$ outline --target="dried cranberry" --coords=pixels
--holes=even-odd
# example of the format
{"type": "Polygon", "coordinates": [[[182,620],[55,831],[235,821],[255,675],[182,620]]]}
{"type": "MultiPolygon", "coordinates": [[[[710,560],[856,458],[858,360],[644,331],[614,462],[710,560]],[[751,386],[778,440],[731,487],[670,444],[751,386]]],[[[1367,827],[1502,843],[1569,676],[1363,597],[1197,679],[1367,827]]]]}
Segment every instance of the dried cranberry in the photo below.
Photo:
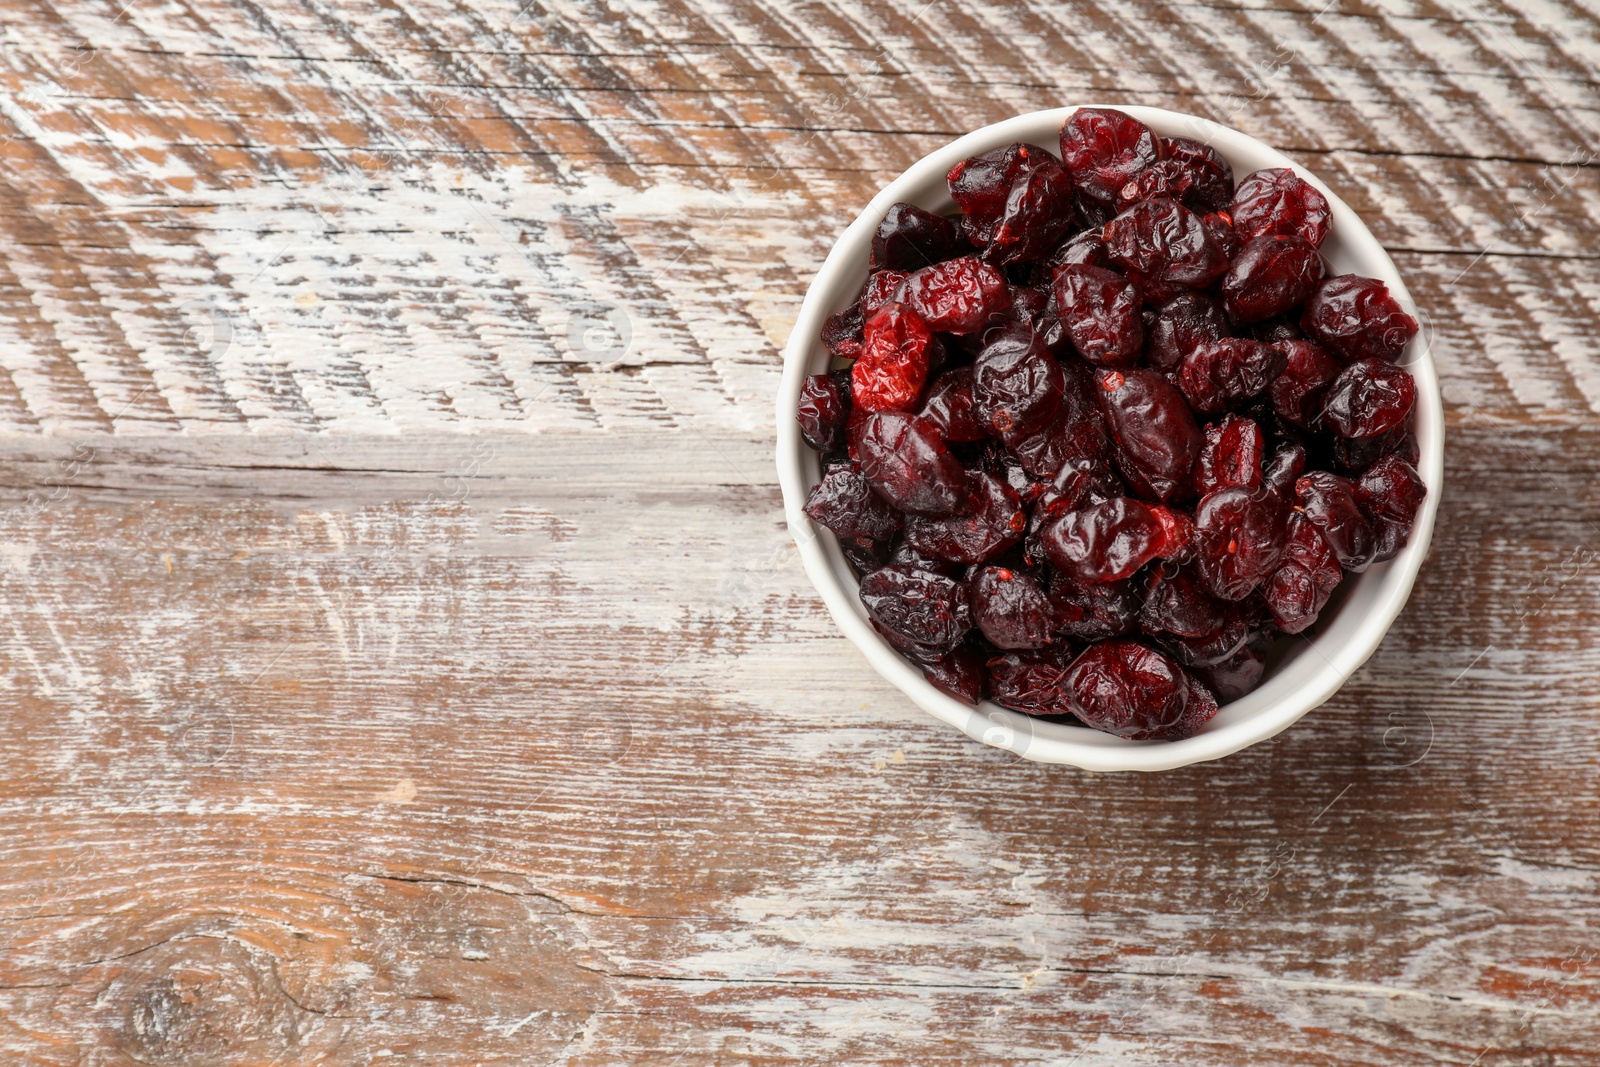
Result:
{"type": "Polygon", "coordinates": [[[1202,214],[1220,210],[1230,202],[1234,193],[1234,180],[1231,166],[1223,156],[1209,145],[1189,138],[1161,138],[1163,166],[1170,164],[1185,176],[1179,195],[1187,207],[1202,214]]]}
{"type": "Polygon", "coordinates": [[[977,571],[968,577],[969,597],[974,623],[997,648],[1008,650],[1043,648],[1051,643],[1055,627],[1055,615],[1047,594],[1030,575],[1004,567],[990,566],[977,571]]]}
{"type": "Polygon", "coordinates": [[[1313,522],[1302,513],[1295,511],[1290,514],[1282,563],[1262,587],[1262,598],[1276,626],[1284,633],[1300,633],[1315,622],[1333,590],[1343,578],[1343,572],[1335,554],[1313,522]]]}
{"type": "Polygon", "coordinates": [[[930,516],[948,515],[958,510],[966,501],[968,489],[964,470],[956,457],[950,454],[932,423],[899,411],[870,414],[853,432],[852,442],[859,456],[862,473],[879,493],[900,510],[930,516]]]}
{"type": "Polygon", "coordinates": [[[1188,519],[1163,507],[1148,505],[1128,497],[1116,497],[1079,510],[1064,512],[1041,531],[1041,544],[1050,562],[1076,581],[1086,584],[1126,579],[1151,559],[1178,554],[1189,545],[1190,525],[1188,519]]]}
{"type": "Polygon", "coordinates": [[[1321,347],[1311,341],[1291,340],[1273,345],[1285,354],[1284,370],[1271,384],[1268,394],[1274,411],[1284,422],[1301,429],[1310,429],[1320,424],[1323,399],[1329,387],[1340,374],[1341,365],[1321,347]]]}
{"type": "Polygon", "coordinates": [[[1196,558],[1200,574],[1210,592],[1220,599],[1237,601],[1248,595],[1278,566],[1283,550],[1282,540],[1288,513],[1287,503],[1275,493],[1234,487],[1217,491],[1202,499],[1195,514],[1196,558]]]}
{"type": "Polygon", "coordinates": [[[1323,401],[1323,418],[1327,426],[1344,438],[1367,438],[1379,436],[1404,425],[1410,417],[1416,401],[1415,381],[1408,372],[1380,359],[1365,359],[1349,364],[1332,383],[1323,401]]]}
{"type": "Polygon", "coordinates": [[[1191,475],[1203,438],[1182,393],[1158,373],[1139,367],[1125,371],[1103,370],[1098,377],[1099,390],[1097,397],[1114,441],[1117,466],[1137,495],[1162,503],[1187,496],[1192,489],[1191,475]]]}
{"type": "Polygon", "coordinates": [[[981,440],[987,436],[987,430],[979,421],[974,410],[972,388],[974,371],[969,364],[945,372],[937,377],[929,388],[918,415],[933,424],[946,443],[971,442],[981,440]]]}
{"type": "Polygon", "coordinates": [[[906,524],[906,541],[919,551],[940,559],[969,564],[986,562],[1005,548],[1021,539],[1026,530],[1027,518],[1017,493],[1002,481],[987,473],[969,473],[967,497],[959,514],[940,517],[913,516],[906,524]]]}
{"type": "Polygon", "coordinates": [[[984,698],[986,675],[984,655],[969,644],[964,644],[951,652],[935,659],[918,660],[917,664],[928,681],[942,691],[970,705],[976,706],[984,698]]]}
{"type": "Polygon", "coordinates": [[[859,595],[870,616],[882,628],[931,658],[947,653],[959,645],[972,624],[966,588],[961,582],[934,572],[890,564],[861,578],[859,595]]]}
{"type": "Polygon", "coordinates": [[[860,542],[841,539],[839,545],[841,552],[859,577],[876,570],[885,564],[887,548],[886,543],[875,541],[860,542]]]}
{"type": "Polygon", "coordinates": [[[1312,471],[1302,476],[1295,484],[1300,509],[1322,535],[1343,567],[1352,571],[1364,571],[1372,562],[1376,547],[1371,527],[1357,504],[1351,483],[1344,478],[1326,471],[1312,471]]]}
{"type": "Polygon", "coordinates": [[[1107,267],[1110,262],[1105,243],[1098,229],[1084,231],[1074,236],[1062,244],[1044,263],[1051,268],[1069,265],[1078,265],[1100,267],[1107,267]]]}
{"type": "Polygon", "coordinates": [[[1044,478],[1055,477],[1066,465],[1081,461],[1099,462],[1108,455],[1105,426],[1094,396],[1095,386],[1085,365],[1076,360],[1060,365],[1064,384],[1060,404],[1050,421],[1041,429],[1025,437],[1007,436],[1007,446],[1029,473],[1044,478]]]}
{"type": "Polygon", "coordinates": [[[953,259],[920,269],[906,277],[902,298],[932,330],[961,334],[971,333],[981,329],[1010,304],[1010,290],[1005,278],[995,267],[971,256],[953,259]]]}
{"type": "Polygon", "coordinates": [[[1228,268],[1222,284],[1228,312],[1244,323],[1255,323],[1283,314],[1306,300],[1323,276],[1323,261],[1315,246],[1299,236],[1269,234],[1250,239],[1228,268]]]}
{"type": "Polygon", "coordinates": [[[1100,108],[1080,108],[1065,121],[1060,134],[1061,158],[1076,185],[1088,196],[1103,203],[1112,203],[1120,190],[1142,170],[1160,157],[1161,145],[1155,133],[1142,123],[1119,111],[1100,108]]]}
{"type": "Polygon", "coordinates": [[[852,360],[859,355],[862,346],[865,315],[859,303],[855,303],[842,311],[831,316],[825,321],[820,338],[833,356],[852,360]]]}
{"type": "Polygon", "coordinates": [[[876,268],[886,268],[897,271],[912,271],[949,258],[957,246],[957,228],[951,220],[908,203],[900,202],[891,206],[874,234],[871,247],[870,264],[876,268]]]}
{"type": "Polygon", "coordinates": [[[1428,490],[1413,466],[1397,456],[1389,455],[1379,459],[1356,483],[1354,493],[1358,505],[1374,531],[1375,546],[1374,563],[1392,559],[1407,542],[1417,514],[1428,490]]]}
{"type": "Polygon", "coordinates": [[[1178,375],[1179,385],[1195,411],[1207,415],[1217,415],[1240,402],[1265,391],[1284,369],[1286,358],[1280,349],[1248,339],[1228,337],[1218,341],[1201,344],[1185,358],[1178,375]]]}
{"type": "Polygon", "coordinates": [[[1143,332],[1138,291],[1128,280],[1108,269],[1070,264],[1056,269],[1053,285],[1057,315],[1074,348],[1089,362],[1109,366],[1130,364],[1138,358],[1143,344],[1143,332]]]}
{"type": "Polygon", "coordinates": [[[987,245],[1004,216],[1012,188],[1017,179],[1032,170],[1048,152],[1031,145],[1015,143],[958,162],[947,174],[947,182],[952,199],[964,211],[963,224],[970,237],[976,237],[979,245],[987,245]]]}
{"type": "Polygon", "coordinates": [[[1160,198],[1135,205],[1108,222],[1104,229],[1104,238],[1110,259],[1125,269],[1153,282],[1202,288],[1218,278],[1228,267],[1228,261],[1221,248],[1206,230],[1199,216],[1173,199],[1160,198]]]}
{"type": "Polygon", "coordinates": [[[1071,228],[1073,220],[1072,182],[1067,170],[1050,154],[1041,150],[1038,164],[1012,184],[1001,219],[984,251],[985,259],[1001,265],[1031,263],[1041,258],[1057,246],[1071,228]]]}
{"type": "Polygon", "coordinates": [[[1302,237],[1315,247],[1321,246],[1328,232],[1330,213],[1329,202],[1321,193],[1287,167],[1256,171],[1241,181],[1227,210],[1236,231],[1246,242],[1265,234],[1292,235],[1302,237]]]}
{"type": "Polygon", "coordinates": [[[1212,297],[1202,293],[1193,292],[1179,295],[1152,315],[1147,329],[1146,358],[1151,367],[1166,374],[1176,371],[1185,357],[1201,344],[1222,339],[1227,333],[1227,324],[1221,305],[1212,297]]]}
{"type": "Polygon", "coordinates": [[[811,448],[824,453],[831,451],[840,441],[847,413],[837,383],[829,374],[809,375],[802,384],[797,415],[802,437],[811,448]]]}
{"type": "Polygon", "coordinates": [[[1295,483],[1306,469],[1307,455],[1304,446],[1298,443],[1290,442],[1279,448],[1268,461],[1263,470],[1262,485],[1286,500],[1293,500],[1295,483]]]}
{"type": "Polygon", "coordinates": [[[1384,456],[1393,454],[1415,466],[1421,455],[1409,421],[1388,432],[1371,438],[1352,438],[1334,437],[1330,446],[1333,469],[1351,476],[1362,474],[1384,456]]]}
{"type": "Polygon", "coordinates": [[[1170,563],[1150,570],[1147,580],[1147,593],[1140,612],[1140,624],[1147,633],[1165,633],[1196,639],[1217,632],[1227,622],[1228,604],[1211,596],[1193,565],[1177,567],[1170,563]]]}
{"type": "Polygon", "coordinates": [[[1012,651],[990,659],[987,664],[991,700],[1003,707],[1036,716],[1062,716],[1071,714],[1065,681],[1072,657],[1068,648],[1034,651],[1012,651]]]}
{"type": "Polygon", "coordinates": [[[1255,688],[1264,672],[1266,652],[1271,642],[1271,631],[1254,628],[1245,619],[1233,619],[1218,634],[1196,639],[1170,637],[1163,643],[1190,674],[1208,688],[1219,701],[1233,701],[1255,688]]]}
{"type": "Polygon", "coordinates": [[[1267,319],[1250,325],[1250,336],[1259,341],[1270,344],[1283,344],[1287,342],[1303,340],[1304,334],[1295,323],[1288,318],[1280,316],[1267,319]]]}
{"type": "Polygon", "coordinates": [[[995,434],[1014,439],[1032,434],[1048,423],[1060,404],[1064,381],[1060,366],[1048,354],[1041,339],[1026,325],[999,331],[984,345],[973,366],[973,393],[974,411],[981,424],[995,434]]]}
{"type": "Polygon", "coordinates": [[[901,516],[873,491],[863,474],[847,465],[841,464],[830,468],[808,496],[804,510],[809,517],[831,530],[842,541],[853,541],[863,546],[872,541],[888,541],[901,527],[901,516]]]}
{"type": "Polygon", "coordinates": [[[859,298],[858,302],[864,315],[869,318],[893,299],[904,299],[897,294],[903,284],[910,275],[904,272],[892,270],[878,270],[870,276],[859,298]]]}
{"type": "Polygon", "coordinates": [[[1072,711],[1087,725],[1114,735],[1135,740],[1162,739],[1173,740],[1192,735],[1216,710],[1215,699],[1173,660],[1135,641],[1111,640],[1091,646],[1073,662],[1066,679],[1072,711]]]}
{"type": "Polygon", "coordinates": [[[1237,487],[1253,490],[1262,484],[1262,467],[1265,456],[1265,439],[1258,425],[1252,420],[1229,413],[1220,422],[1208,424],[1203,431],[1203,443],[1194,469],[1194,484],[1196,493],[1203,496],[1224,488],[1237,487]]]}
{"type": "Polygon", "coordinates": [[[1137,579],[1086,584],[1076,582],[1060,572],[1054,572],[1049,593],[1056,618],[1057,632],[1077,640],[1090,641],[1129,634],[1135,632],[1142,596],[1137,579]]]}
{"type": "Polygon", "coordinates": [[[1207,232],[1222,251],[1225,257],[1230,260],[1236,256],[1242,248],[1244,243],[1232,225],[1232,220],[1225,211],[1215,211],[1203,216],[1202,222],[1207,232]]]}
{"type": "Polygon", "coordinates": [[[1419,327],[1416,320],[1402,309],[1382,281],[1346,273],[1326,279],[1307,299],[1300,323],[1308,335],[1326,346],[1346,362],[1371,358],[1396,362],[1419,327]]]}
{"type": "Polygon", "coordinates": [[[918,315],[903,303],[891,303],[875,313],[865,324],[863,348],[852,370],[852,393],[855,406],[867,412],[910,409],[917,402],[929,370],[930,350],[934,342],[932,333],[918,315]]]}

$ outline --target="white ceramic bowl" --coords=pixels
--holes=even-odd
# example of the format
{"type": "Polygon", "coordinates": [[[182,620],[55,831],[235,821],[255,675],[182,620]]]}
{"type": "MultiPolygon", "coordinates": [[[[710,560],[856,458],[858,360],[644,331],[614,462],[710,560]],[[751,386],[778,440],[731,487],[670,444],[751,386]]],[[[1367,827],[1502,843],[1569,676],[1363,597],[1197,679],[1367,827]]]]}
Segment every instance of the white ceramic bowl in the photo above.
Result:
{"type": "MultiPolygon", "coordinates": [[[[974,131],[920,160],[881,191],[835,244],[807,293],[785,351],[785,368],[777,403],[778,471],[789,525],[807,571],[844,634],[859,647],[876,670],[930,714],[975,739],[1029,759],[1096,770],[1163,770],[1219,758],[1275,735],[1327,700],[1374,652],[1407,599],[1428,548],[1442,489],[1443,424],[1438,379],[1429,353],[1427,321],[1401,360],[1417,380],[1415,430],[1420,450],[1419,471],[1429,491],[1406,546],[1394,559],[1347,578],[1324,613],[1315,638],[1279,636],[1262,682],[1254,691],[1225,706],[1197,736],[1177,742],[1134,742],[1086,728],[1038,720],[986,702],[976,709],[936,689],[872,629],[857,594],[857,583],[831,532],[811,522],[801,508],[820,475],[819,458],[802,440],[794,417],[804,376],[829,369],[829,354],[818,337],[825,319],[853,302],[867,276],[870,239],[891,204],[902,200],[939,213],[955,210],[944,177],[957,161],[1012,142],[1029,143],[1059,152],[1059,128],[1076,107],[1029,113],[974,131]]],[[[1261,168],[1290,167],[1325,194],[1332,208],[1331,233],[1322,250],[1332,274],[1351,272],[1384,280],[1397,300],[1415,316],[1417,311],[1391,260],[1356,214],[1315,176],[1284,155],[1249,136],[1207,120],[1155,108],[1102,104],[1125,111],[1165,136],[1186,136],[1209,143],[1229,160],[1237,180],[1261,168]]]]}

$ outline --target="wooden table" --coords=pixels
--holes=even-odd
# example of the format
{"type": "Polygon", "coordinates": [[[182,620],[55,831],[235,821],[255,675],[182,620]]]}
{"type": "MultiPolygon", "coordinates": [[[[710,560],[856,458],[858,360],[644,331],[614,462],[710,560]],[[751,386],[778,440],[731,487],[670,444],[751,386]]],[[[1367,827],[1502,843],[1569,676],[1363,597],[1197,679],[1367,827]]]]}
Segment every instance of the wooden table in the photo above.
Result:
{"type": "Polygon", "coordinates": [[[0,603],[5,607],[0,709],[0,1059],[26,1065],[546,1064],[1528,1065],[1600,1064],[1599,531],[1600,12],[1578,0],[1519,10],[1493,1],[1023,4],[507,0],[11,0],[0,14],[0,603]],[[891,175],[956,134],[1017,112],[1085,100],[1160,105],[1220,119],[1282,147],[1325,177],[1388,245],[1427,316],[1448,399],[1448,480],[1432,555],[1411,603],[1375,658],[1332,702],[1276,741],[1181,773],[1111,776],[1029,764],[954,736],[875,676],[831,624],[795,559],[774,485],[772,407],[786,332],[831,239],[891,175]]]}

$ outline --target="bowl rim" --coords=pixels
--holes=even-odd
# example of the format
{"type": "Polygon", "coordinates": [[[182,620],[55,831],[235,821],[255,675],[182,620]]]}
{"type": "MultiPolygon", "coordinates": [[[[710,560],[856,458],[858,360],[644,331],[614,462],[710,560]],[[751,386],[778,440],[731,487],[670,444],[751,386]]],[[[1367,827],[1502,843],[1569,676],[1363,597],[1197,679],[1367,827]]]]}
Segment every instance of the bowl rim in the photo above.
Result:
{"type": "MultiPolygon", "coordinates": [[[[1407,600],[1428,550],[1442,492],[1444,432],[1442,402],[1426,316],[1419,313],[1391,258],[1352,209],[1314,174],[1268,144],[1214,121],[1160,108],[1112,103],[1087,103],[1026,113],[979,128],[927,154],[882,188],[834,243],[806,293],[784,350],[784,367],[777,399],[777,464],[787,523],[806,571],[841,631],[867,658],[873,668],[928,713],[982,743],[1034,761],[1072,765],[1087,770],[1166,770],[1221,758],[1272,737],[1329,699],[1374,653],[1407,600]],[[853,580],[832,532],[812,523],[802,509],[812,483],[805,462],[816,455],[804,443],[793,415],[803,379],[817,365],[822,321],[833,311],[841,281],[865,269],[871,236],[890,204],[907,199],[962,159],[1014,142],[1040,143],[1040,129],[1050,130],[1044,146],[1055,152],[1059,128],[1070,114],[1084,107],[1115,108],[1144,122],[1163,136],[1187,136],[1211,145],[1231,162],[1245,153],[1265,162],[1249,168],[1290,167],[1329,199],[1333,236],[1366,276],[1383,279],[1398,302],[1425,326],[1411,340],[1401,361],[1417,380],[1418,395],[1414,418],[1420,455],[1417,468],[1428,490],[1407,544],[1396,557],[1345,582],[1342,588],[1380,584],[1378,594],[1349,640],[1327,651],[1306,640],[1322,662],[1307,661],[1308,675],[1291,700],[1280,699],[1182,741],[1130,741],[1086,728],[1050,723],[985,702],[975,708],[939,690],[870,627],[853,580]]],[[[1259,689],[1224,707],[1248,703],[1259,689]]]]}

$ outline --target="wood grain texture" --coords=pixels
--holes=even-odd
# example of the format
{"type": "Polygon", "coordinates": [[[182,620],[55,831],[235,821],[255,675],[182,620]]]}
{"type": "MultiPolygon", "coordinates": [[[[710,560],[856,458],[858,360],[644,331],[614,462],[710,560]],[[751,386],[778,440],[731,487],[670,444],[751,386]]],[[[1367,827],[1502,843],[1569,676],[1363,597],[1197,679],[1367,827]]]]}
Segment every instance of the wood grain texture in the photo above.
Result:
{"type": "Polygon", "coordinates": [[[1600,573],[1600,185],[1600,10],[1585,2],[1046,3],[447,0],[14,0],[0,14],[0,1059],[32,1065],[906,1064],[1593,1067],[1600,1062],[1600,573]],[[1135,778],[1032,765],[952,736],[875,677],[830,622],[793,556],[772,472],[771,400],[799,299],[834,237],[886,179],[952,136],[1019,111],[1092,100],[1158,105],[1221,119],[1283,148],[1322,174],[1389,247],[1429,320],[1450,420],[1444,509],[1416,594],[1380,651],[1331,702],[1284,736],[1212,765],[1135,778]]]}

